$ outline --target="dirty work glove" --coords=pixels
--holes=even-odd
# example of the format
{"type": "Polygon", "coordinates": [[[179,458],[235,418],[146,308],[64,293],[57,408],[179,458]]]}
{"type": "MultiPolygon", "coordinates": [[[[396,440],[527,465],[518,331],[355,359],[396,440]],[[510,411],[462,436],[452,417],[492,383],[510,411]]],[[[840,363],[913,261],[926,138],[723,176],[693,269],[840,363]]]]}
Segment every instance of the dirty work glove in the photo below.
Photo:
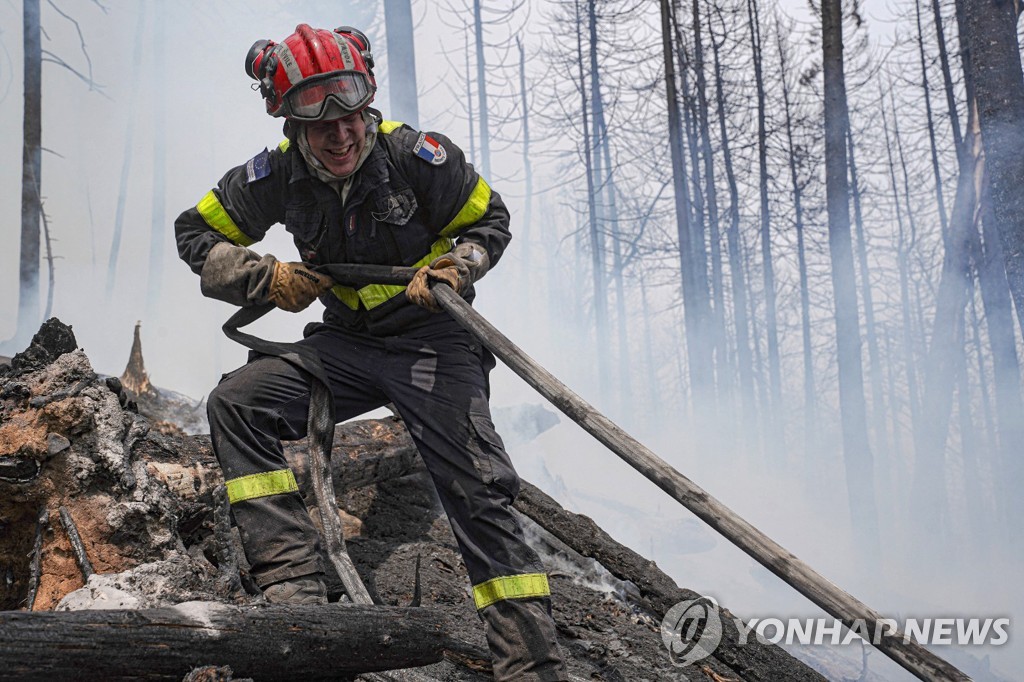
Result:
{"type": "Polygon", "coordinates": [[[440,312],[441,309],[429,288],[429,280],[444,281],[457,293],[461,295],[488,270],[489,262],[486,252],[478,245],[468,242],[463,242],[450,252],[435,259],[429,265],[421,267],[406,289],[407,297],[413,302],[433,312],[440,312]]]}
{"type": "Polygon", "coordinates": [[[263,304],[267,302],[267,295],[277,261],[275,257],[269,254],[262,256],[243,246],[231,244],[227,242],[219,242],[210,249],[200,274],[201,291],[205,296],[243,307],[263,304]]]}
{"type": "Polygon", "coordinates": [[[334,284],[333,280],[325,275],[314,272],[306,264],[299,262],[283,262],[278,261],[275,265],[269,288],[267,300],[282,309],[291,312],[299,312],[305,309],[321,294],[331,288],[334,284]]]}

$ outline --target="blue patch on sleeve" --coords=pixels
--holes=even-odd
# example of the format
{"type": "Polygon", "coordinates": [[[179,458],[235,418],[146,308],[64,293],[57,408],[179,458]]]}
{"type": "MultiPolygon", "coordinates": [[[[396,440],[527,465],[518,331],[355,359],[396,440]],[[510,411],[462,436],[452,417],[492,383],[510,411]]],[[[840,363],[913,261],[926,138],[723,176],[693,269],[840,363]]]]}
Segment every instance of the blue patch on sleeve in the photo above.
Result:
{"type": "Polygon", "coordinates": [[[264,150],[246,163],[247,184],[266,177],[270,175],[271,171],[271,167],[269,161],[270,151],[265,148],[264,150]]]}

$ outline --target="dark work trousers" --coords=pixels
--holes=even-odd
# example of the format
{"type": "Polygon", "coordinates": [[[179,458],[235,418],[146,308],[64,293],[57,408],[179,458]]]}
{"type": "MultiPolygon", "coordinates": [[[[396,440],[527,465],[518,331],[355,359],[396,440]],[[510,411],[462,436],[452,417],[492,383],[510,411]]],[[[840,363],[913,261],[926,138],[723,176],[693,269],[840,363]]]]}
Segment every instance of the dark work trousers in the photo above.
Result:
{"type": "MultiPolygon", "coordinates": [[[[391,402],[404,421],[433,480],[461,550],[485,626],[497,680],[567,680],[555,637],[544,570],[535,552],[524,541],[521,528],[509,508],[519,489],[519,479],[490,418],[488,372],[495,365],[493,356],[443,312],[430,323],[401,336],[375,337],[327,324],[310,325],[301,343],[317,350],[332,388],[336,421],[344,421],[391,402]]],[[[310,375],[278,357],[256,356],[241,368],[226,375],[209,396],[208,409],[213,445],[231,492],[231,481],[272,483],[248,487],[243,499],[233,499],[232,508],[253,576],[260,586],[323,571],[318,538],[284,458],[281,441],[305,437],[310,393],[310,375]]]]}

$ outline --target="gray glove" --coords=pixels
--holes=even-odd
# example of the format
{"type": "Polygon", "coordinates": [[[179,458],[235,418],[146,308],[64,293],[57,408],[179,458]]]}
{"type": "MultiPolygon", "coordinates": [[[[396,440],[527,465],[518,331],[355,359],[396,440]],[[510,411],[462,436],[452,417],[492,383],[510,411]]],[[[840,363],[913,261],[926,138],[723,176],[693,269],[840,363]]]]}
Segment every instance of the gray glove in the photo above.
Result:
{"type": "Polygon", "coordinates": [[[490,259],[483,247],[474,242],[462,241],[448,254],[437,259],[435,261],[445,258],[459,258],[468,269],[470,281],[474,283],[480,280],[488,271],[490,267],[490,259]]]}
{"type": "Polygon", "coordinates": [[[201,271],[200,278],[201,290],[205,296],[230,303],[237,306],[251,306],[268,302],[277,259],[270,254],[261,256],[245,247],[231,244],[227,242],[219,242],[210,251],[201,271]]]}

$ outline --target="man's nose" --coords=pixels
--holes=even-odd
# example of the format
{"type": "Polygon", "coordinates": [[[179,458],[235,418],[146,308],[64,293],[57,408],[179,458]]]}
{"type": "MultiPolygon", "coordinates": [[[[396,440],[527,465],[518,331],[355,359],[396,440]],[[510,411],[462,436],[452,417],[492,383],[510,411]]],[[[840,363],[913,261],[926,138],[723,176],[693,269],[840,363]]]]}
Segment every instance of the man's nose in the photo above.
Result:
{"type": "Polygon", "coordinates": [[[330,122],[329,134],[340,138],[344,138],[348,136],[349,132],[349,127],[343,120],[339,119],[334,121],[330,122]]]}

